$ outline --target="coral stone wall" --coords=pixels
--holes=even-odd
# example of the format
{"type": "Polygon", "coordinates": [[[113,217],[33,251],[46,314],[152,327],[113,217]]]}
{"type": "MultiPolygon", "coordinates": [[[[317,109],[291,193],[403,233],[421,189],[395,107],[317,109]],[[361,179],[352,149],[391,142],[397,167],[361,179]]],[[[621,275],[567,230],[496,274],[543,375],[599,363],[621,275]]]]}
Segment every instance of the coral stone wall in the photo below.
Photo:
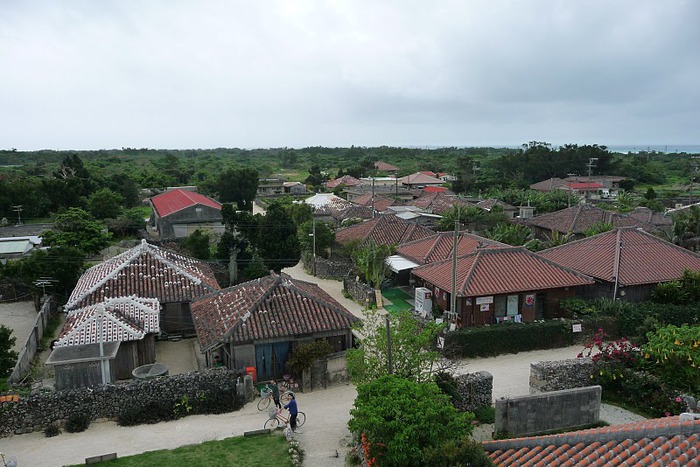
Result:
{"type": "Polygon", "coordinates": [[[559,361],[533,362],[530,366],[530,393],[533,394],[568,389],[585,387],[591,385],[590,376],[593,371],[593,361],[589,358],[578,358],[559,361]]]}
{"type": "Polygon", "coordinates": [[[252,380],[248,375],[247,381],[242,372],[230,371],[222,367],[201,372],[194,372],[142,381],[137,380],[124,384],[110,385],[61,391],[45,390],[12,402],[4,402],[0,404],[0,436],[40,431],[49,425],[66,419],[72,414],[87,414],[94,420],[102,418],[115,419],[123,409],[146,405],[159,401],[179,401],[183,396],[194,397],[199,393],[206,397],[207,391],[215,389],[218,391],[230,389],[232,397],[240,397],[247,401],[252,400],[253,394],[252,380]]]}

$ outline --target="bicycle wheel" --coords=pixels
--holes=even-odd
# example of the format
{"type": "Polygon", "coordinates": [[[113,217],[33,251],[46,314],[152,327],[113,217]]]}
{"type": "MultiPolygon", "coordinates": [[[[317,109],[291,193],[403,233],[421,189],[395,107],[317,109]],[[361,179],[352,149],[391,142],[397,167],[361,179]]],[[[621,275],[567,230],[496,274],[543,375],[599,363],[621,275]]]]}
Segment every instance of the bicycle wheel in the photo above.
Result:
{"type": "Polygon", "coordinates": [[[260,399],[257,405],[258,410],[262,411],[266,409],[267,409],[270,404],[271,398],[270,396],[267,396],[260,399]]]}
{"type": "Polygon", "coordinates": [[[304,413],[302,412],[298,412],[297,415],[297,427],[299,427],[303,426],[306,420],[306,417],[304,413]]]}
{"type": "Polygon", "coordinates": [[[279,423],[278,419],[276,418],[272,418],[274,419],[269,419],[265,422],[264,427],[266,429],[270,429],[274,430],[278,427],[279,423]]]}
{"type": "Polygon", "coordinates": [[[288,403],[291,399],[291,394],[293,394],[289,391],[286,391],[280,395],[280,402],[284,405],[288,403]]]}

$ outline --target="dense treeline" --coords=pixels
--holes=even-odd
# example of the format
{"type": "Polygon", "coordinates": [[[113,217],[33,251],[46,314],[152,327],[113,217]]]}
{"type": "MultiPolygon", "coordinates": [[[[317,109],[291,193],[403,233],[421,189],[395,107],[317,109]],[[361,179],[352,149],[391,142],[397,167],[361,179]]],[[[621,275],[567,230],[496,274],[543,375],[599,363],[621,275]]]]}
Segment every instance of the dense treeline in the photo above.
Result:
{"type": "Polygon", "coordinates": [[[457,193],[492,195],[498,191],[527,188],[530,184],[552,177],[565,177],[571,173],[582,176],[603,174],[629,177],[628,190],[636,183],[654,185],[669,183],[688,185],[697,172],[696,161],[687,154],[665,154],[653,152],[625,155],[610,153],[605,146],[568,144],[560,147],[533,141],[520,148],[421,148],[373,147],[327,148],[323,147],[255,149],[214,149],[164,150],[127,148],[95,151],[0,151],[0,217],[17,218],[14,206],[21,205],[23,220],[45,218],[71,207],[81,207],[99,218],[115,217],[116,206],[126,209],[136,207],[143,196],[138,190],[142,188],[161,188],[178,185],[196,185],[202,193],[238,202],[240,208],[248,209],[241,197],[251,189],[251,183],[243,184],[255,177],[282,177],[307,183],[318,190],[324,180],[346,173],[358,176],[378,175],[373,163],[382,160],[400,167],[399,176],[422,170],[448,173],[458,177],[452,187],[457,193]]]}

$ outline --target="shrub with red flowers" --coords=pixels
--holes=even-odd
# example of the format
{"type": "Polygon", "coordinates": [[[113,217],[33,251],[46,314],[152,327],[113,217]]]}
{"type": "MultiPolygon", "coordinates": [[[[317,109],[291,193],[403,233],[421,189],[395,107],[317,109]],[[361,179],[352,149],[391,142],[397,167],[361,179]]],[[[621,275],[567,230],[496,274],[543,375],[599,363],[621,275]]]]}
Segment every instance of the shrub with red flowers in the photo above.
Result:
{"type": "Polygon", "coordinates": [[[609,336],[601,328],[594,334],[593,339],[584,346],[584,350],[578,354],[579,358],[586,357],[590,357],[593,362],[615,362],[623,365],[626,367],[634,367],[638,360],[640,355],[640,351],[638,347],[623,337],[613,341],[608,340],[609,336]]]}

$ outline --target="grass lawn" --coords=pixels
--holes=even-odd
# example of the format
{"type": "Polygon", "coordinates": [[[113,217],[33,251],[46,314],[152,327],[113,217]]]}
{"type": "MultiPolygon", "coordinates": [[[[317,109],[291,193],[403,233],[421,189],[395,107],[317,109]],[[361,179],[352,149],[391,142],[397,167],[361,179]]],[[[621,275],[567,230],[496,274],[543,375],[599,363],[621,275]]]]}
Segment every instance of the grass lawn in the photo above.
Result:
{"type": "MultiPolygon", "coordinates": [[[[235,465],[251,467],[277,467],[292,466],[289,452],[289,445],[282,434],[271,434],[251,437],[233,437],[218,441],[210,441],[195,445],[184,446],[173,450],[159,450],[103,462],[96,464],[102,466],[176,466],[203,467],[230,466],[235,465]]],[[[75,467],[85,464],[76,464],[75,467]]]]}
{"type": "Polygon", "coordinates": [[[395,314],[403,310],[409,310],[412,308],[411,304],[406,301],[407,299],[411,299],[410,295],[409,295],[402,290],[397,288],[393,288],[391,289],[387,289],[381,292],[384,297],[392,303],[390,304],[385,304],[384,307],[390,314],[395,314]]]}

